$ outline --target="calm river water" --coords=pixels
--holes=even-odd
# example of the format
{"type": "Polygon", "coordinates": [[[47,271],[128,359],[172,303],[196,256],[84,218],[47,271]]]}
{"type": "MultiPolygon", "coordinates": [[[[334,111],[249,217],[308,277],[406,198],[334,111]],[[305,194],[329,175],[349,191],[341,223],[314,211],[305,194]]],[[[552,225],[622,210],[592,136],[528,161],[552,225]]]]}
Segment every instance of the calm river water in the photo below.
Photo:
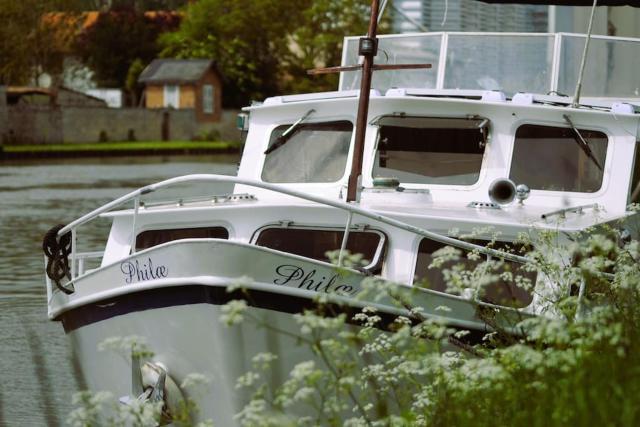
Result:
{"type": "MultiPolygon", "coordinates": [[[[234,156],[201,156],[196,157],[156,157],[117,159],[90,159],[67,161],[28,163],[0,163],[0,301],[0,426],[49,426],[64,425],[66,417],[72,409],[71,400],[73,393],[83,388],[82,379],[74,370],[73,356],[60,323],[48,321],[41,244],[44,233],[53,225],[67,223],[102,204],[141,186],[174,176],[195,173],[235,174],[238,159],[234,156]]],[[[81,249],[100,250],[109,226],[107,222],[80,229],[81,249]]],[[[210,188],[210,184],[172,189],[159,197],[169,199],[178,193],[221,194],[229,191],[229,187],[210,188]]]]}

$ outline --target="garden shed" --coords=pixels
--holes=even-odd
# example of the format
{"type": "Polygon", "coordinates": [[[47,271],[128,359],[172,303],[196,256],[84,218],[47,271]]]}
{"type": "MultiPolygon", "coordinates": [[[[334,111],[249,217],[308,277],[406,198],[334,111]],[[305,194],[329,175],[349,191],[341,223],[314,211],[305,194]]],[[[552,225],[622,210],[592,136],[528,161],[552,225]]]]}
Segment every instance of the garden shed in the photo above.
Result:
{"type": "Polygon", "coordinates": [[[221,77],[213,61],[204,59],[155,59],[144,69],[139,78],[139,82],[145,85],[144,98],[144,104],[146,108],[195,109],[197,122],[216,122],[220,120],[222,111],[222,82],[221,77]]]}

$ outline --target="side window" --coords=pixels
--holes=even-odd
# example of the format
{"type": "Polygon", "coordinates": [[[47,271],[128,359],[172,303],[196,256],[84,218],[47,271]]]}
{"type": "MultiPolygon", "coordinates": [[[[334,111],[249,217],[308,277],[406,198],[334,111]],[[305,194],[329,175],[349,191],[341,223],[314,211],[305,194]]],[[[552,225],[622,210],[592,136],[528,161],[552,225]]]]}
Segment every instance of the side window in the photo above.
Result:
{"type": "Polygon", "coordinates": [[[262,180],[266,182],[281,183],[314,183],[335,182],[341,179],[345,173],[353,126],[350,121],[300,124],[285,138],[283,134],[291,125],[278,126],[271,135],[262,173],[262,180]]]}
{"type": "Polygon", "coordinates": [[[478,118],[442,118],[395,116],[387,116],[377,120],[379,131],[376,155],[372,172],[373,177],[395,177],[402,183],[460,185],[472,185],[478,181],[488,133],[489,120],[478,118]]]}
{"type": "MultiPolygon", "coordinates": [[[[526,271],[519,263],[505,261],[500,271],[491,272],[495,275],[508,272],[512,274],[514,280],[505,280],[498,278],[484,288],[484,294],[480,296],[480,300],[495,304],[518,308],[526,307],[532,302],[533,296],[531,291],[518,286],[514,283],[517,276],[526,277],[534,285],[537,276],[535,272],[526,271]]],[[[447,292],[447,285],[442,270],[451,268],[455,265],[461,264],[466,270],[472,270],[480,263],[486,260],[483,256],[478,260],[468,259],[464,250],[460,259],[445,262],[441,269],[429,268],[434,259],[433,253],[447,245],[424,238],[419,245],[415,274],[415,282],[424,282],[427,288],[441,292],[447,292]]],[[[509,242],[495,242],[487,247],[508,252],[522,254],[528,252],[531,248],[513,248],[509,242]]],[[[486,245],[488,241],[472,240],[473,244],[486,245]]]]}
{"type": "MultiPolygon", "coordinates": [[[[256,245],[265,247],[321,261],[329,262],[326,252],[339,250],[342,244],[343,230],[325,230],[306,228],[268,228],[261,231],[256,241],[256,245]]],[[[351,254],[362,254],[369,264],[364,267],[375,275],[381,272],[386,240],[382,233],[373,231],[350,231],[346,248],[351,254]]]]}
{"type": "Polygon", "coordinates": [[[517,129],[516,134],[509,178],[517,184],[525,184],[532,189],[591,193],[597,191],[601,188],[608,141],[607,135],[601,132],[579,129],[578,131],[587,143],[586,146],[572,128],[555,127],[535,125],[523,125],[517,129]]]}
{"type": "Polygon", "coordinates": [[[136,238],[136,250],[141,250],[153,247],[168,242],[182,239],[199,238],[211,238],[228,239],[229,233],[227,229],[223,227],[201,227],[199,228],[165,229],[166,230],[150,230],[139,233],[136,238]]]}

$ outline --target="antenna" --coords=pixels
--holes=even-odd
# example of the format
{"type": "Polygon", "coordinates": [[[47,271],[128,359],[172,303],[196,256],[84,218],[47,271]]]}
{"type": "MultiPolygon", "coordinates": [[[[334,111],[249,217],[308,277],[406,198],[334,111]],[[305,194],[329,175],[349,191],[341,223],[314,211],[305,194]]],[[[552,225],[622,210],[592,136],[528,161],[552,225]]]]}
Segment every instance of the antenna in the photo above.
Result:
{"type": "Polygon", "coordinates": [[[579,106],[580,95],[582,86],[582,81],[584,73],[590,40],[591,39],[592,27],[595,11],[597,4],[597,0],[594,0],[591,12],[585,44],[581,62],[580,70],[575,92],[571,106],[573,108],[578,108],[579,106]]]}

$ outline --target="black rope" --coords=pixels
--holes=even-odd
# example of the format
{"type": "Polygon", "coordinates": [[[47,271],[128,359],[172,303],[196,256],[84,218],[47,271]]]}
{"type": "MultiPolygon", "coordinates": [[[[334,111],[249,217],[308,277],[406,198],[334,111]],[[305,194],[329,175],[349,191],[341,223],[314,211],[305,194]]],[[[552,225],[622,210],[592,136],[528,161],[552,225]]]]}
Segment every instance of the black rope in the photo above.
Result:
{"type": "Polygon", "coordinates": [[[62,286],[60,282],[66,276],[70,281],[71,277],[68,257],[71,252],[71,233],[68,232],[58,238],[58,232],[65,226],[61,224],[50,229],[45,235],[43,241],[43,250],[47,258],[46,275],[55,283],[57,288],[66,294],[72,294],[73,291],[62,286]]]}

